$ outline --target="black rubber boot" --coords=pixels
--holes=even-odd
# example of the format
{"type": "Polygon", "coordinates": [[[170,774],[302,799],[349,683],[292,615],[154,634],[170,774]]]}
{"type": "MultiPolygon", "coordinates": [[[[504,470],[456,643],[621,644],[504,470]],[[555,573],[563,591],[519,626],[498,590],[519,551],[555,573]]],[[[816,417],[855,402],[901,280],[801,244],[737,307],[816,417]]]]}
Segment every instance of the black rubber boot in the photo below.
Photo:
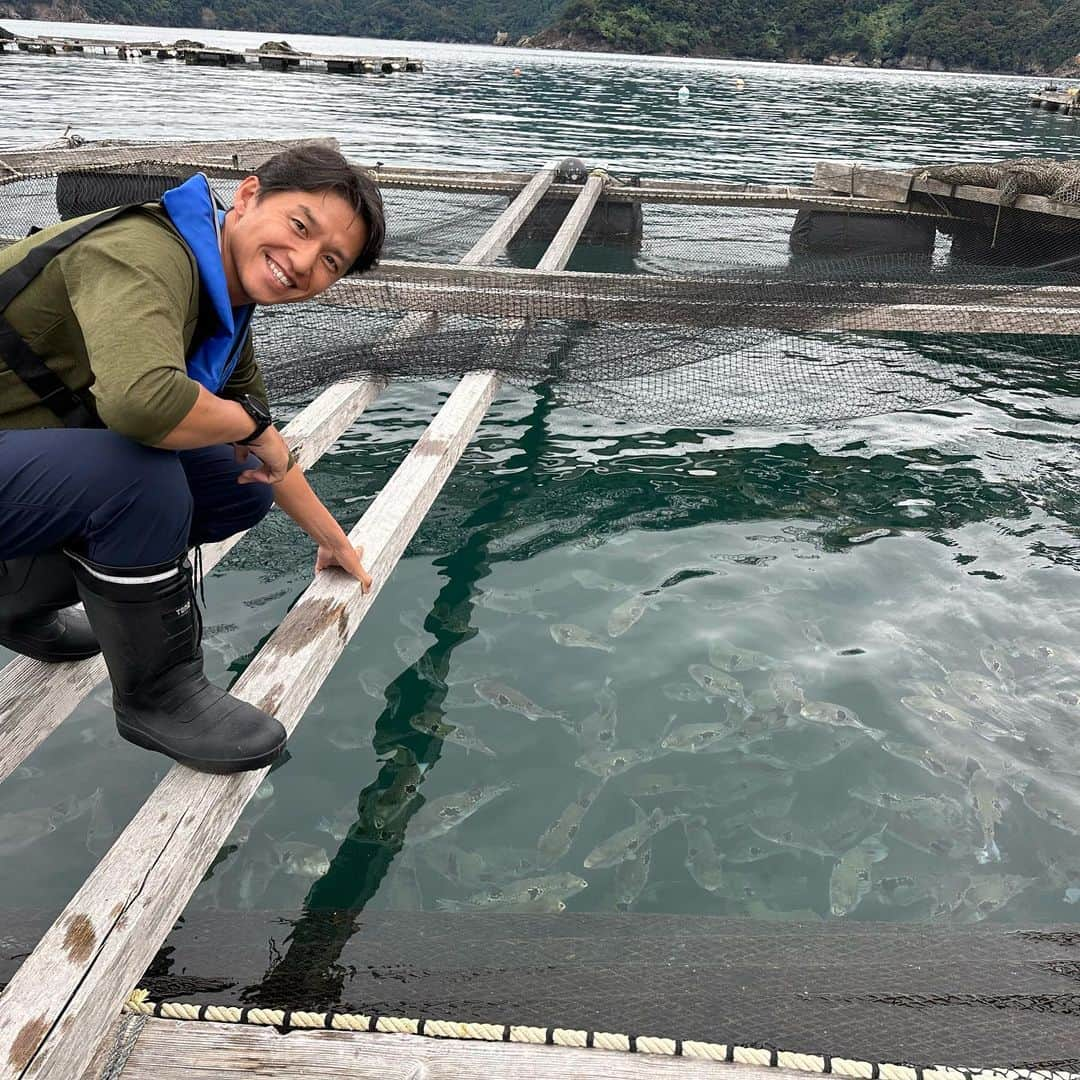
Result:
{"type": "Polygon", "coordinates": [[[40,661],[53,662],[82,660],[97,654],[101,649],[84,613],[71,607],[80,601],[70,563],[61,550],[55,550],[0,562],[0,645],[40,661]]]}
{"type": "Polygon", "coordinates": [[[190,563],[185,556],[157,566],[120,569],[100,566],[80,556],[71,555],[75,576],[86,611],[99,639],[113,685],[113,698],[119,735],[137,745],[163,753],[192,768],[210,773],[231,773],[264,767],[277,758],[286,744],[286,732],[280,723],[263,711],[230,695],[205,679],[201,646],[202,621],[195,599],[190,563]]]}

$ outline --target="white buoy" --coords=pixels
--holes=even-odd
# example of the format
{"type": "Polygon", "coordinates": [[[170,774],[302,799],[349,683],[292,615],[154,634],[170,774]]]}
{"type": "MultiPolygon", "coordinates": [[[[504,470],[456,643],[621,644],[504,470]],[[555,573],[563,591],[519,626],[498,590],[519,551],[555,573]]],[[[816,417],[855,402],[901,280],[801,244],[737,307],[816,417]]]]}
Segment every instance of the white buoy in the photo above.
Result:
{"type": "Polygon", "coordinates": [[[678,98],[681,103],[685,103],[689,100],[690,94],[689,88],[685,85],[682,85],[678,91],[678,98]]]}

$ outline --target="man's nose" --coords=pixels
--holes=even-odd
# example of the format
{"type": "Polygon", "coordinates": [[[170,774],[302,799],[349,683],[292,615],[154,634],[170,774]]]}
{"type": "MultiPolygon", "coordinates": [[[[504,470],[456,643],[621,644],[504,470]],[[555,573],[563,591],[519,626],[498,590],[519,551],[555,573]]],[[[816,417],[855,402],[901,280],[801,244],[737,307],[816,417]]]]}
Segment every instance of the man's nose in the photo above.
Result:
{"type": "Polygon", "coordinates": [[[294,256],[294,265],[297,273],[305,277],[309,277],[319,257],[319,248],[316,243],[310,242],[302,245],[294,256]]]}

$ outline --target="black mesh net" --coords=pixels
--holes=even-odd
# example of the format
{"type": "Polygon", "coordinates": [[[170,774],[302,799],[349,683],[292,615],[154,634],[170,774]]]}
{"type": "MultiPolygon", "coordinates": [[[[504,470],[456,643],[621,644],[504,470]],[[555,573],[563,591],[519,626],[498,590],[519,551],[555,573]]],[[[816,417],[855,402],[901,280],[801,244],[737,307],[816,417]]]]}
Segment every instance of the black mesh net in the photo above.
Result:
{"type": "MultiPolygon", "coordinates": [[[[493,267],[455,266],[511,199],[442,174],[410,189],[398,175],[385,181],[388,240],[381,269],[343,281],[316,302],[261,309],[254,326],[260,363],[274,395],[304,393],[362,371],[394,378],[436,378],[489,369],[522,386],[552,385],[562,402],[624,418],[680,425],[809,424],[930,405],[961,396],[1002,364],[1016,370],[1035,360],[1074,370],[1080,269],[1080,207],[1071,199],[1078,171],[1070,162],[1022,162],[933,170],[952,184],[990,184],[1002,194],[998,206],[937,197],[911,214],[854,214],[826,206],[802,210],[637,203],[630,184],[612,178],[563,274],[539,274],[533,269],[571,204],[570,196],[546,197],[493,267]],[[1034,212],[1017,206],[1019,191],[1052,194],[1061,213],[1034,212]]],[[[244,163],[194,148],[71,150],[71,163],[39,172],[0,160],[0,234],[12,237],[91,209],[154,197],[203,166],[226,204],[244,163]]]]}

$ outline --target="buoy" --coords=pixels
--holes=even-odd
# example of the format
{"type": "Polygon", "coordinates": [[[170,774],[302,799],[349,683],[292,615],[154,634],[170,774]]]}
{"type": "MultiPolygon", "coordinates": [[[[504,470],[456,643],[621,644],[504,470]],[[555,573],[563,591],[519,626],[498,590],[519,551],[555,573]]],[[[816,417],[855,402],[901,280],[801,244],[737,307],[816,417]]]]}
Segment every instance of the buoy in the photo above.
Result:
{"type": "Polygon", "coordinates": [[[735,87],[740,89],[745,86],[745,82],[742,77],[736,75],[734,82],[735,87]]]}
{"type": "Polygon", "coordinates": [[[690,94],[689,88],[685,85],[682,85],[678,91],[678,98],[681,103],[685,103],[689,100],[690,94]]]}
{"type": "Polygon", "coordinates": [[[520,77],[522,73],[520,68],[514,67],[512,74],[514,77],[520,77]]]}

